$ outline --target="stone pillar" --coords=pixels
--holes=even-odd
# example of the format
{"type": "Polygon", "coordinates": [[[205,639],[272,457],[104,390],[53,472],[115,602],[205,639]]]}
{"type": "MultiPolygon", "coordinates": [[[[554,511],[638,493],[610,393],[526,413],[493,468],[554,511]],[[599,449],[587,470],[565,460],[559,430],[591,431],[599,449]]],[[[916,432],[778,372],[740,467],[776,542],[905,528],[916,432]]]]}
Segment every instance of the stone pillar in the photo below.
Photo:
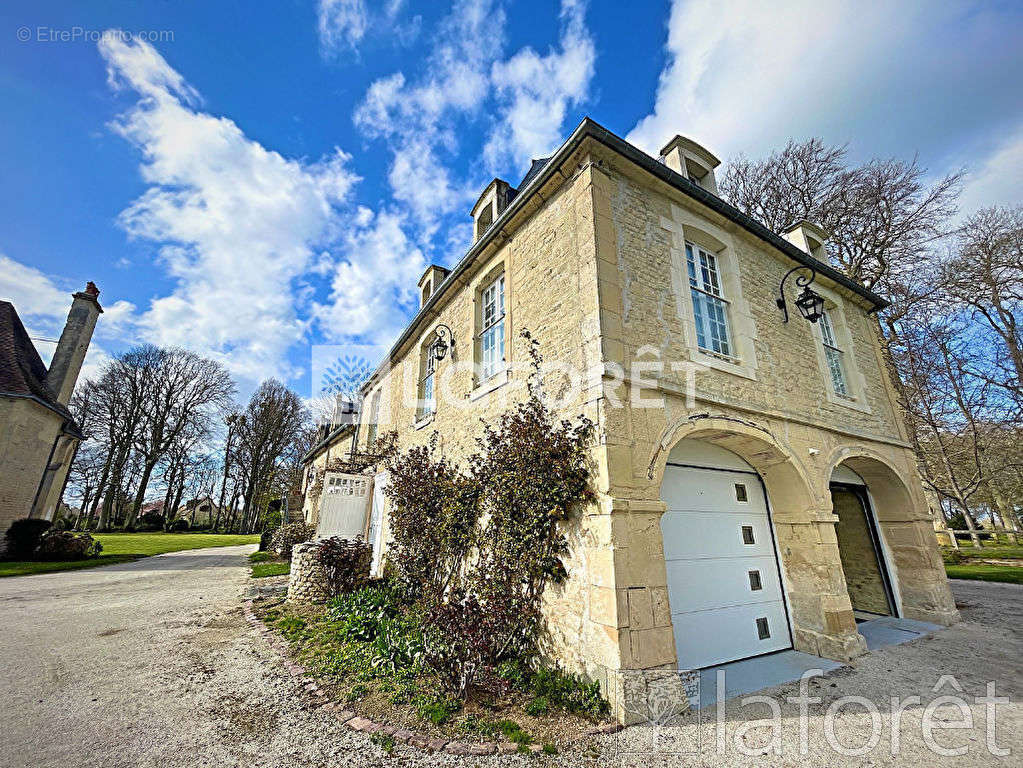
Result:
{"type": "Polygon", "coordinates": [[[858,633],[840,559],[835,524],[837,517],[829,510],[818,509],[802,513],[776,513],[773,518],[786,584],[795,649],[838,661],[847,661],[867,651],[864,638],[858,633]]]}
{"type": "Polygon", "coordinates": [[[289,602],[300,604],[323,604],[329,597],[325,576],[319,562],[318,542],[314,540],[296,545],[293,549],[287,598],[289,602]]]}

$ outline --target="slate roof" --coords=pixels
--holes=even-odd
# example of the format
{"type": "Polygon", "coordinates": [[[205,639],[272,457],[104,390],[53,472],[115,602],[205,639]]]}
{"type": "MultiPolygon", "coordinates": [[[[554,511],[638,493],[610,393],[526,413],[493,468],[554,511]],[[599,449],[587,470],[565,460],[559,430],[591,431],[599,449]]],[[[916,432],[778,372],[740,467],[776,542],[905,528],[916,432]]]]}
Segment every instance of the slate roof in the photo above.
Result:
{"type": "Polygon", "coordinates": [[[9,395],[34,399],[69,421],[68,429],[80,435],[80,430],[66,407],[58,402],[55,396],[46,384],[47,368],[40,357],[14,307],[10,302],[0,300],[0,395],[9,395]]]}
{"type": "Polygon", "coordinates": [[[518,189],[524,189],[525,187],[534,177],[540,173],[549,161],[550,157],[531,160],[531,167],[518,185],[518,189]]]}

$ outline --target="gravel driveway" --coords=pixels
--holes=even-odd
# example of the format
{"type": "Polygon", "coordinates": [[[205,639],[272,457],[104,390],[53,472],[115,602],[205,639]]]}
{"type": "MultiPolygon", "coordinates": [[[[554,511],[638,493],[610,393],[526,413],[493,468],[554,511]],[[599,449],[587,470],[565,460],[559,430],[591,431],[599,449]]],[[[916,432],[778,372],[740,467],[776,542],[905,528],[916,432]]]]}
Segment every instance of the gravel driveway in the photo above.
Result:
{"type": "MultiPolygon", "coordinates": [[[[734,699],[723,714],[724,750],[718,754],[716,711],[687,716],[677,728],[631,728],[556,758],[519,756],[472,758],[425,754],[400,746],[391,757],[323,712],[306,711],[293,681],[264,640],[254,635],[243,620],[240,597],[247,579],[246,546],[174,553],[101,569],[0,580],[0,640],[4,662],[0,671],[0,766],[271,766],[526,765],[812,765],[1018,765],[1023,751],[1023,714],[1017,702],[1023,694],[1023,586],[954,582],[965,623],[934,636],[868,655],[854,665],[814,681],[808,692],[825,700],[809,706],[805,757],[801,756],[797,706],[783,700],[798,693],[796,684],[763,691],[782,704],[781,755],[762,755],[767,728],[749,729],[745,720],[768,717],[768,704],[746,706],[734,699]],[[879,705],[882,716],[878,746],[865,755],[840,755],[828,745],[824,714],[830,703],[842,695],[860,695],[879,705]],[[975,721],[973,729],[935,732],[933,740],[938,748],[968,747],[964,756],[941,756],[926,747],[920,726],[927,704],[939,695],[958,694],[950,683],[937,693],[931,691],[941,674],[954,675],[968,697],[975,721]],[[997,707],[997,744],[1013,750],[1011,757],[993,758],[985,749],[985,705],[973,703],[992,679],[998,696],[1010,696],[1014,704],[997,707]],[[891,757],[890,696],[923,698],[903,714],[899,757],[891,757]]],[[[843,708],[833,728],[839,742],[854,748],[869,742],[872,718],[862,706],[843,708]]],[[[960,718],[946,706],[930,714],[934,720],[960,718]]]]}

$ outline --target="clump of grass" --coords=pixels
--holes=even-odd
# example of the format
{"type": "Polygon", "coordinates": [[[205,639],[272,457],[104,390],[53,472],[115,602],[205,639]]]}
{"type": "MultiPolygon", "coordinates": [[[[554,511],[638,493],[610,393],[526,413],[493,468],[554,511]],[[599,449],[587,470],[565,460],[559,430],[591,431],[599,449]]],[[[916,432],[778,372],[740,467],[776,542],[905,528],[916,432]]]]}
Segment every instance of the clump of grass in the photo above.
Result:
{"type": "Polygon", "coordinates": [[[522,730],[518,723],[514,721],[505,719],[496,723],[497,729],[511,742],[521,745],[527,745],[532,742],[532,738],[529,734],[522,730]]]}
{"type": "Polygon", "coordinates": [[[542,752],[547,755],[557,755],[558,751],[556,747],[550,742],[545,742],[542,747],[542,752]]]}
{"type": "Polygon", "coordinates": [[[453,715],[460,711],[461,707],[461,703],[455,700],[446,699],[435,699],[431,701],[422,701],[418,706],[419,715],[433,724],[438,726],[450,720],[453,715]]]}
{"type": "Polygon", "coordinates": [[[376,733],[371,736],[371,742],[380,747],[383,751],[389,755],[391,755],[396,745],[395,739],[392,735],[381,733],[376,733]]]}
{"type": "Polygon", "coordinates": [[[535,717],[539,717],[547,714],[549,710],[550,706],[548,699],[543,696],[538,696],[529,701],[524,708],[527,715],[535,717]]]}
{"type": "Polygon", "coordinates": [[[252,578],[263,578],[275,576],[285,575],[290,573],[290,562],[261,562],[252,564],[252,578]]]}
{"type": "Polygon", "coordinates": [[[248,558],[250,563],[257,563],[276,559],[273,553],[265,551],[258,551],[249,555],[248,558]]]}
{"type": "Polygon", "coordinates": [[[566,673],[554,667],[542,665],[533,671],[519,659],[502,663],[498,670],[499,675],[519,691],[533,694],[534,698],[527,706],[527,712],[532,715],[528,708],[532,706],[537,714],[543,714],[539,711],[546,705],[547,710],[556,708],[572,713],[584,715],[596,719],[606,714],[609,709],[608,702],[601,696],[598,682],[587,682],[578,676],[566,673]]]}
{"type": "Polygon", "coordinates": [[[350,703],[357,701],[365,697],[368,692],[368,688],[363,684],[359,683],[351,687],[345,695],[345,700],[350,703]]]}

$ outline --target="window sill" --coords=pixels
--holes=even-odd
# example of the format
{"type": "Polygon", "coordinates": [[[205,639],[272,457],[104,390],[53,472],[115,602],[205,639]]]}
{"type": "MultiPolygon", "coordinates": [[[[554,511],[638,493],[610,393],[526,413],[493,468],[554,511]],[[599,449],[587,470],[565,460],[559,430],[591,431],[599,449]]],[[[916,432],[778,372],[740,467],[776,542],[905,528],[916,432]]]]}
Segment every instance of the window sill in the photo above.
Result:
{"type": "Polygon", "coordinates": [[[829,402],[849,409],[864,413],[871,413],[871,409],[862,397],[836,394],[833,390],[829,389],[827,393],[827,398],[829,402]]]}
{"type": "Polygon", "coordinates": [[[743,364],[738,358],[727,357],[697,349],[691,349],[691,358],[693,362],[710,368],[754,381],[758,380],[753,366],[743,364]]]}
{"type": "Polygon", "coordinates": [[[435,412],[423,416],[419,418],[417,418],[413,425],[415,430],[419,430],[433,423],[435,416],[435,412]]]}
{"type": "Polygon", "coordinates": [[[506,384],[509,380],[508,369],[504,368],[485,380],[478,383],[469,396],[470,401],[475,401],[506,384]]]}

